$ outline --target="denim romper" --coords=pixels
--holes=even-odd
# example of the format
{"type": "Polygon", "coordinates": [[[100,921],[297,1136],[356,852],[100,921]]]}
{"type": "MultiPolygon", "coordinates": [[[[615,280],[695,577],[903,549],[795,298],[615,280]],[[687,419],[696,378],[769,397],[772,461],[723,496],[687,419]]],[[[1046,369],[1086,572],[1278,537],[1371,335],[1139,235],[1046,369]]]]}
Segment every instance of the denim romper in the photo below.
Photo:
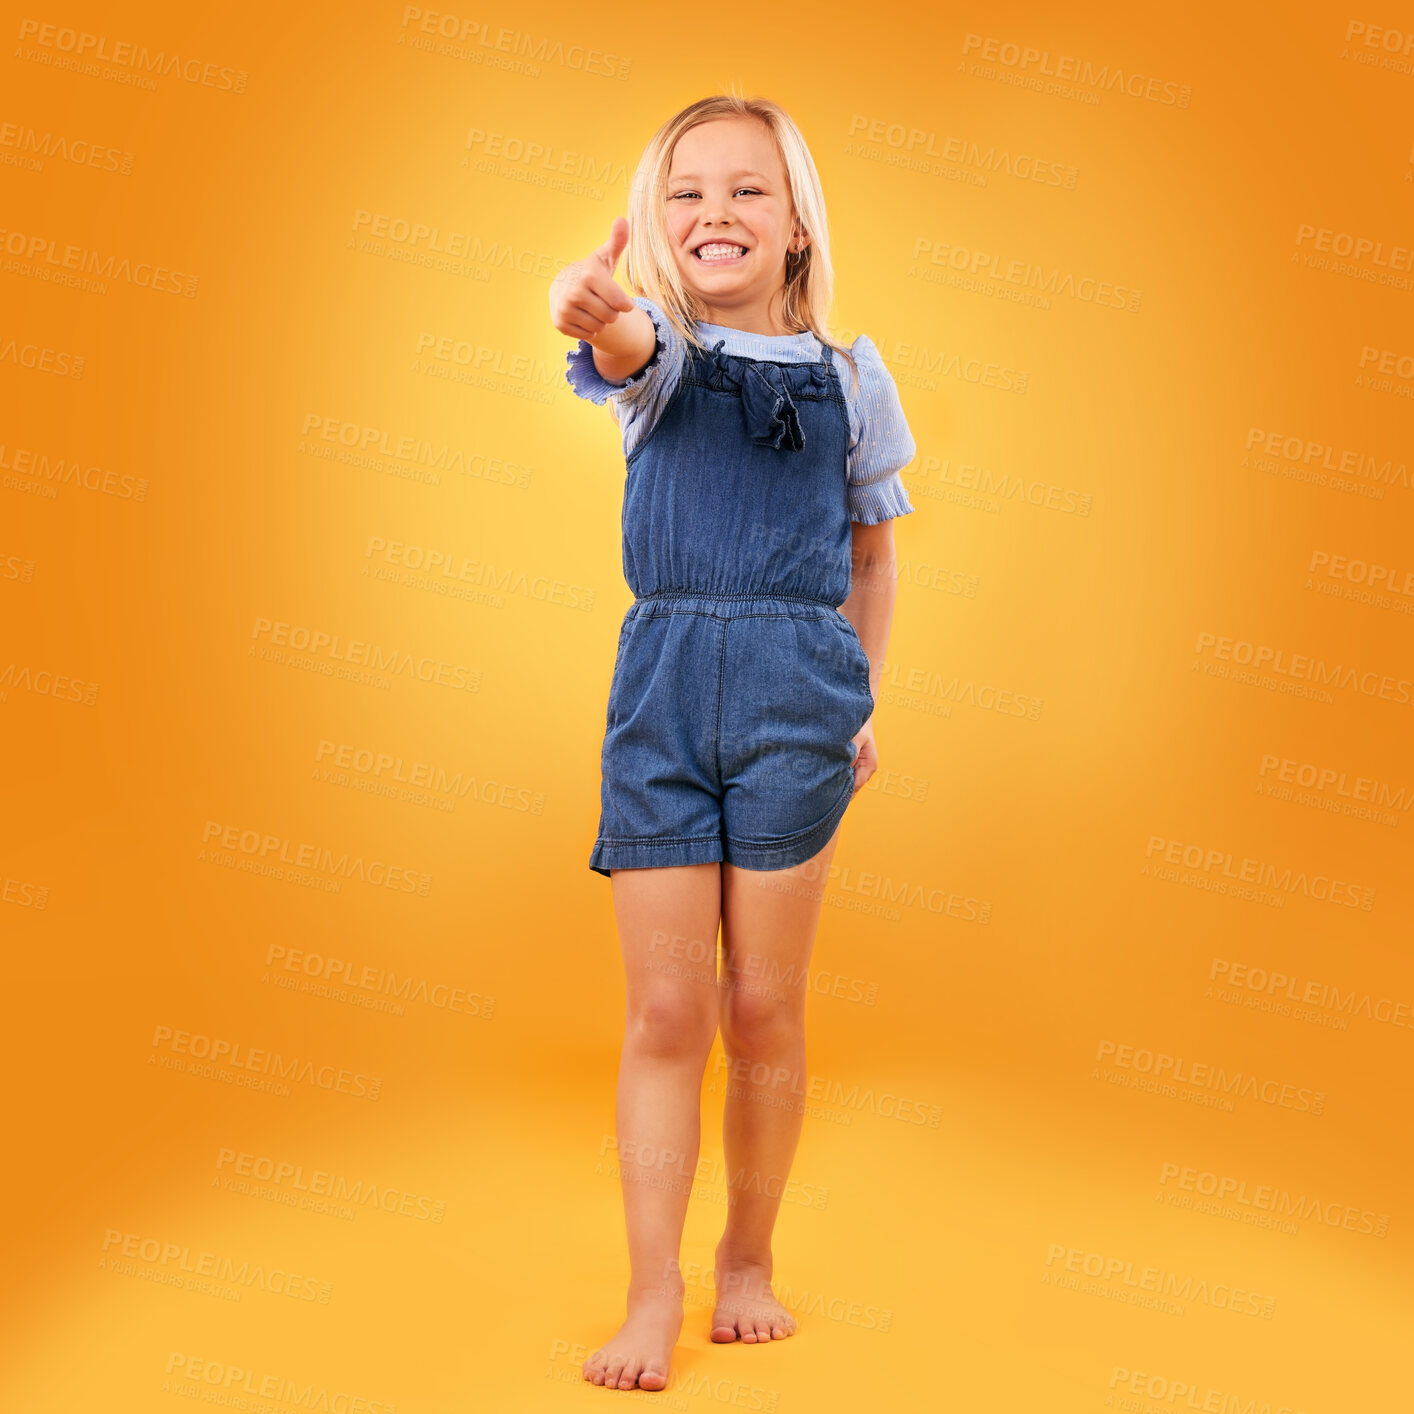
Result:
{"type": "Polygon", "coordinates": [[[828,842],[852,798],[854,737],[874,711],[868,659],[851,623],[837,608],[851,592],[851,542],[847,494],[848,412],[832,348],[822,344],[823,361],[779,363],[726,353],[721,339],[704,351],[689,343],[679,381],[661,416],[627,459],[622,519],[624,576],[635,597],[621,625],[601,757],[601,816],[589,868],[607,877],[610,870],[725,862],[753,870],[782,870],[810,859],[828,842]]]}

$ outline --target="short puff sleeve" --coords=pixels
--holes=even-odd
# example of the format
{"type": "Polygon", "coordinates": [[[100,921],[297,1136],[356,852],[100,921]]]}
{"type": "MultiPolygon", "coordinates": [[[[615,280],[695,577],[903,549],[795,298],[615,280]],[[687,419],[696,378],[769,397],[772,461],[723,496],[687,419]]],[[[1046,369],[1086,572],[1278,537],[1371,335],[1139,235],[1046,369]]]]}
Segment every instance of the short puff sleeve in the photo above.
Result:
{"type": "Polygon", "coordinates": [[[899,472],[912,461],[918,450],[904,416],[896,384],[870,337],[861,334],[849,349],[857,363],[860,387],[856,396],[850,400],[850,445],[847,460],[847,498],[850,520],[864,524],[875,524],[913,511],[899,472]]]}

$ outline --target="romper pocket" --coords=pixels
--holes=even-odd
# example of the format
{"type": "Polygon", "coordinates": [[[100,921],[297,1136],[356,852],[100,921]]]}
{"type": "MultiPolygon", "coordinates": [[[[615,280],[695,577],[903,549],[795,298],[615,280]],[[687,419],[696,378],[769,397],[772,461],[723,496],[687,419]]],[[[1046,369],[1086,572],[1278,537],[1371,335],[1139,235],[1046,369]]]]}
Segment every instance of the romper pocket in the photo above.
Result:
{"type": "Polygon", "coordinates": [[[832,620],[843,637],[847,661],[853,664],[854,671],[861,686],[871,705],[871,712],[876,703],[870,684],[869,676],[870,666],[868,657],[854,627],[847,617],[837,612],[832,620]]]}
{"type": "Polygon", "coordinates": [[[634,606],[630,606],[621,626],[611,678],[606,717],[606,726],[612,729],[619,714],[620,678],[620,670],[635,619],[634,606]]]}
{"type": "Polygon", "coordinates": [[[616,674],[623,655],[624,649],[632,623],[632,617],[626,613],[619,635],[613,672],[616,674]]]}

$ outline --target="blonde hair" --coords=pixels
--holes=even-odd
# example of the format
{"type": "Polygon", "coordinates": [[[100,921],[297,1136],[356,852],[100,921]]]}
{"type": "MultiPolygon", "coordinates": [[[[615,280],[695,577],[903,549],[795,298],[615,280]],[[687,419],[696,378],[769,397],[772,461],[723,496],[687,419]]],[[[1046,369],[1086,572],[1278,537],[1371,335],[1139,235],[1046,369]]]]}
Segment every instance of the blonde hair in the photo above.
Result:
{"type": "Polygon", "coordinates": [[[849,349],[829,335],[827,321],[832,300],[833,278],[824,196],[821,181],[804,137],[786,110],[765,97],[746,98],[733,93],[699,99],[668,119],[653,136],[640,159],[629,196],[628,213],[630,232],[624,255],[624,279],[633,292],[654,302],[687,343],[703,349],[693,324],[707,312],[700,299],[684,286],[672,250],[664,199],[675,145],[688,130],[714,119],[742,117],[760,120],[773,136],[787,174],[793,216],[811,239],[800,253],[787,252],[781,317],[791,332],[808,332],[840,353],[850,366],[855,391],[858,387],[858,366],[849,349]]]}

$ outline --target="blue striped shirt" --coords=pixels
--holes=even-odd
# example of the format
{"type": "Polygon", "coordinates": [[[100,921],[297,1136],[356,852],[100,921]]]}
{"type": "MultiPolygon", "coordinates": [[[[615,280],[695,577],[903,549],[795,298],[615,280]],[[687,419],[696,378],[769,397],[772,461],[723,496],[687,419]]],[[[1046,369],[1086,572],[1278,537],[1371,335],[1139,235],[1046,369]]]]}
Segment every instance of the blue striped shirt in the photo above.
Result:
{"type": "MultiPolygon", "coordinates": [[[[856,393],[847,363],[835,357],[848,411],[847,497],[850,519],[861,524],[875,524],[914,511],[898,472],[913,460],[917,448],[904,416],[896,386],[871,339],[861,334],[849,348],[858,365],[860,387],[856,393]]],[[[636,295],[632,301],[651,316],[657,335],[656,356],[638,373],[618,384],[604,379],[593,363],[593,347],[582,338],[566,355],[566,377],[576,394],[598,405],[613,397],[627,457],[652,428],[676,389],[686,353],[684,341],[652,300],[636,295]]],[[[695,328],[708,347],[724,339],[723,353],[779,362],[817,362],[823,359],[822,345],[811,332],[771,337],[700,321],[695,328]]]]}

